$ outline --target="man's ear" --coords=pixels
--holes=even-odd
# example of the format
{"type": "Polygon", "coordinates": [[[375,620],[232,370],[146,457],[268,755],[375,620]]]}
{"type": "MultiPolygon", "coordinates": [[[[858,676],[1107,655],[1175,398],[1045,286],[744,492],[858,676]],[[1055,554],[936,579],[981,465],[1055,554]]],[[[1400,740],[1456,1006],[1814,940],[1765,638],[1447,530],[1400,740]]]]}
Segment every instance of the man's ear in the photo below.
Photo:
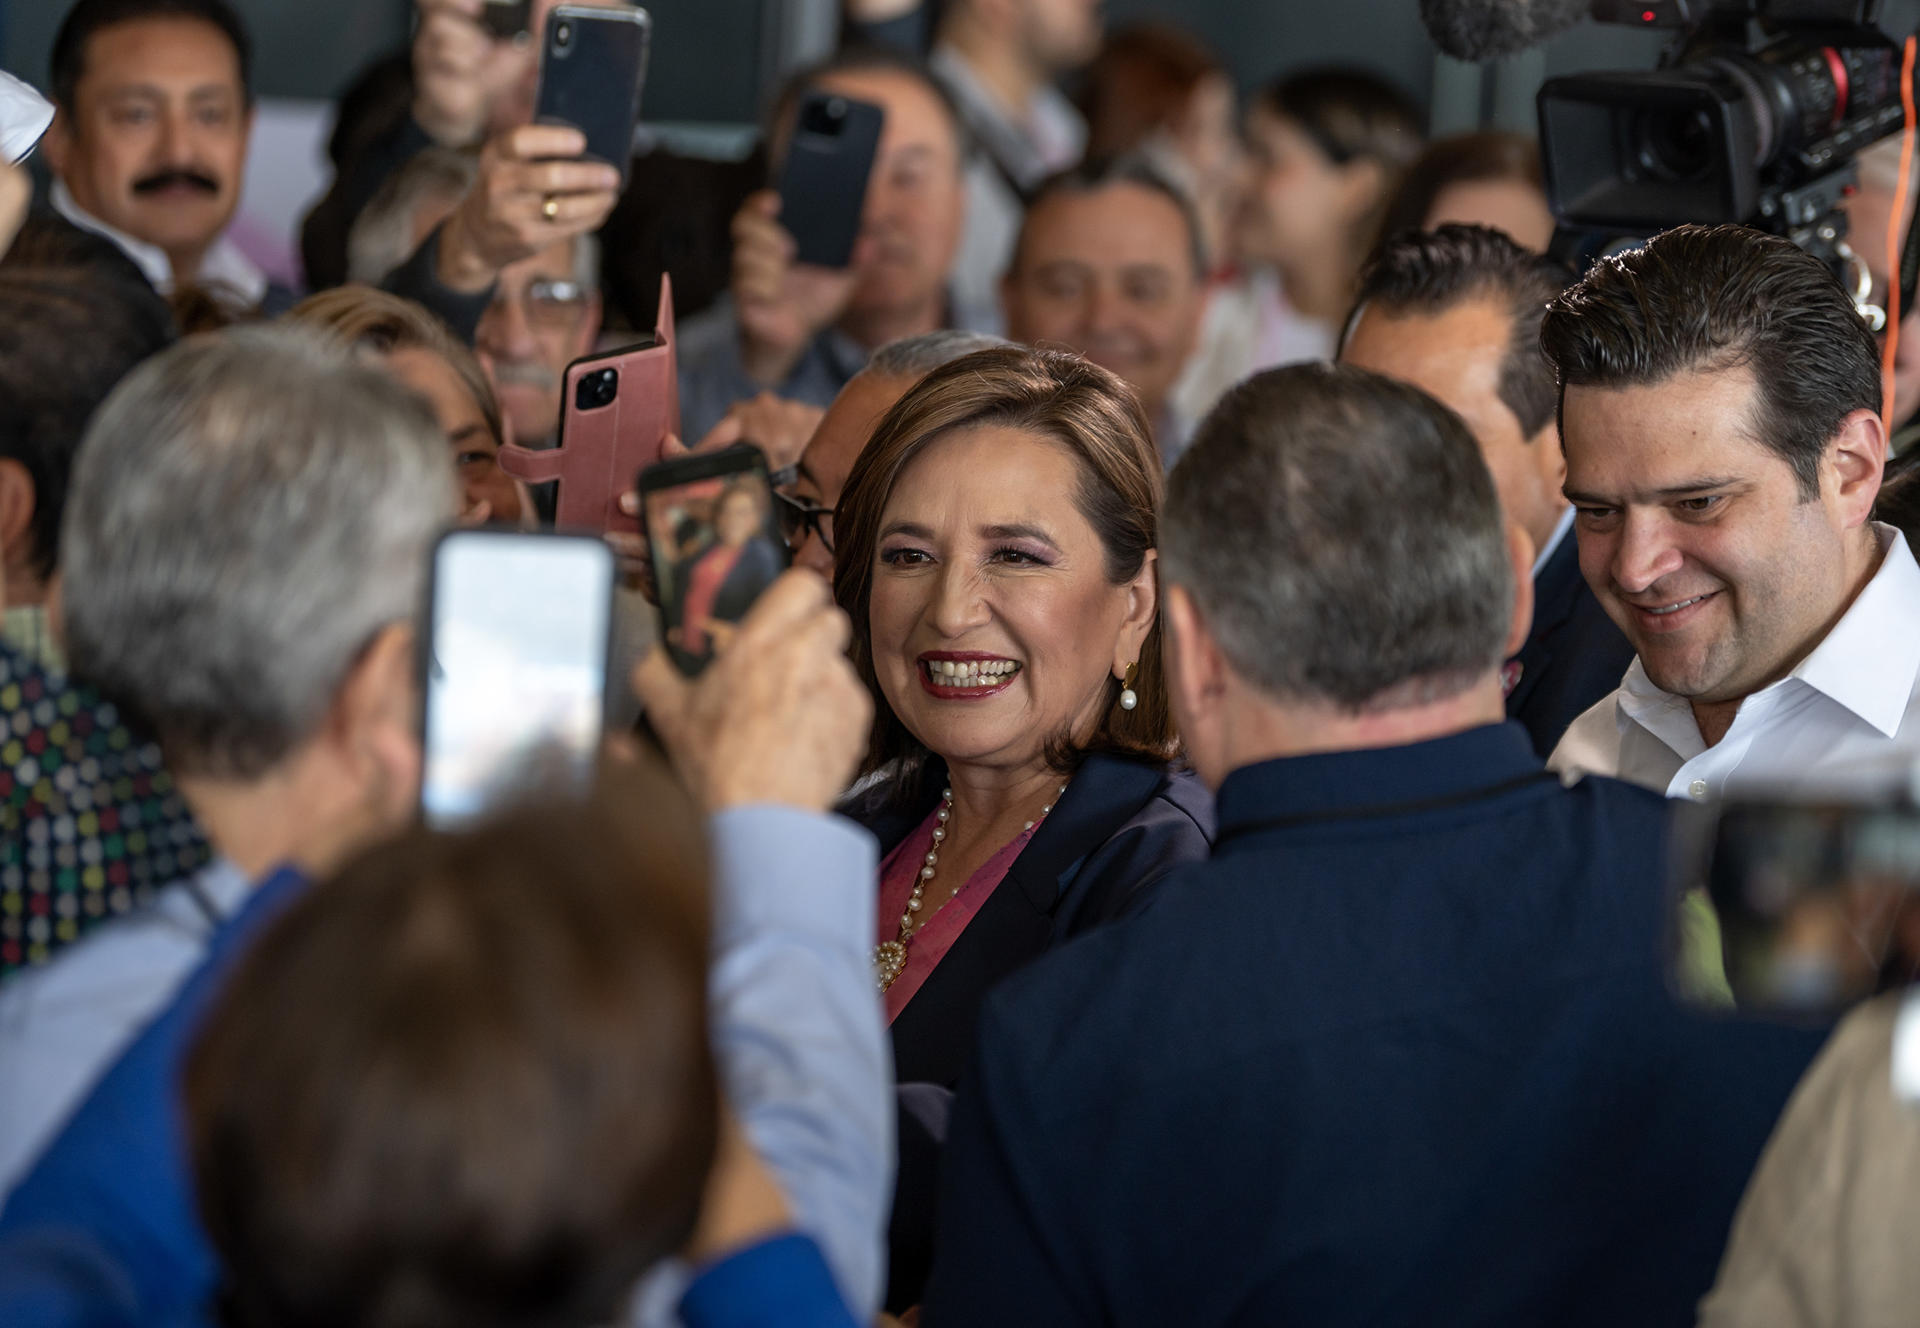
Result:
{"type": "Polygon", "coordinates": [[[1195,713],[1205,708],[1206,703],[1225,694],[1228,682],[1228,666],[1199,609],[1184,586],[1174,585],[1165,588],[1162,595],[1164,649],[1169,665],[1169,686],[1173,689],[1176,679],[1186,713],[1195,713]]]}
{"type": "Polygon", "coordinates": [[[1159,605],[1157,574],[1157,551],[1149,549],[1139,571],[1126,588],[1128,595],[1128,609],[1117,638],[1113,674],[1116,678],[1124,679],[1127,667],[1138,661],[1146,638],[1158,615],[1159,605]]]}
{"type": "Polygon", "coordinates": [[[32,475],[22,463],[13,458],[0,458],[0,560],[16,568],[32,562],[33,517],[36,509],[36,488],[32,475]]]}
{"type": "Polygon", "coordinates": [[[400,825],[411,815],[420,785],[421,751],[418,723],[420,701],[416,677],[415,634],[410,624],[396,623],[384,627],[354,663],[335,695],[326,730],[340,765],[364,792],[366,801],[384,825],[400,825]]]}
{"type": "Polygon", "coordinates": [[[1526,643],[1531,630],[1534,608],[1534,592],[1532,566],[1536,555],[1529,534],[1516,522],[1508,520],[1505,526],[1506,544],[1514,582],[1513,610],[1502,658],[1511,660],[1526,643]]]}
{"type": "Polygon", "coordinates": [[[1843,529],[1853,529],[1868,522],[1883,478],[1889,445],[1885,425],[1877,413],[1862,408],[1849,413],[1842,421],[1823,458],[1823,488],[1843,529]]]}

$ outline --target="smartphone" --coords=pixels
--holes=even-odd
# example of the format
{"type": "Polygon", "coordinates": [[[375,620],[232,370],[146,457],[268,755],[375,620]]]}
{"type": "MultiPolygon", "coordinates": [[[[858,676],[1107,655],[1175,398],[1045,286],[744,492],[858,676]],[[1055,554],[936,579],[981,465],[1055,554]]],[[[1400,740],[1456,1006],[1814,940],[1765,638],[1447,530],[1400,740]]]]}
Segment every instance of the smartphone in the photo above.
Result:
{"type": "Polygon", "coordinates": [[[781,223],[796,240],[797,262],[840,270],[848,267],[860,229],[866,195],[884,121],[884,111],[876,105],[832,94],[812,93],[801,101],[780,177],[781,223]]]}
{"type": "Polygon", "coordinates": [[[651,19],[644,9],[561,4],[548,16],[535,111],[536,123],[569,125],[582,131],[588,140],[584,157],[617,166],[624,187],[630,165],[650,44],[651,19]]]}
{"type": "Polygon", "coordinates": [[[531,0],[484,0],[478,22],[496,41],[522,41],[530,36],[531,16],[531,0]]]}
{"type": "Polygon", "coordinates": [[[620,510],[619,500],[638,471],[660,459],[667,434],[679,433],[680,420],[672,288],[670,278],[663,275],[654,335],[613,351],[588,356],[570,363],[564,378],[559,436],[554,449],[533,449],[511,443],[500,450],[500,465],[512,477],[535,484],[559,481],[554,524],[567,530],[639,532],[640,521],[620,510]]]}
{"type": "Polygon", "coordinates": [[[1726,979],[1740,1009],[1787,1018],[1825,1020],[1870,997],[1920,980],[1920,809],[1910,806],[1873,806],[1741,801],[1726,804],[1718,811],[1700,875],[1717,920],[1726,979]]]}
{"type": "Polygon", "coordinates": [[[640,473],[638,485],[658,599],[662,638],[674,662],[686,674],[700,673],[764,589],[786,569],[790,556],[778,528],[772,487],[763,452],[747,443],[720,451],[661,462],[640,473]]]}
{"type": "Polygon", "coordinates": [[[605,723],[615,568],[612,552],[599,537],[464,528],[444,535],[432,550],[427,630],[422,635],[424,767],[421,794],[422,818],[434,828],[463,826],[528,796],[582,790],[590,784],[605,723]]]}

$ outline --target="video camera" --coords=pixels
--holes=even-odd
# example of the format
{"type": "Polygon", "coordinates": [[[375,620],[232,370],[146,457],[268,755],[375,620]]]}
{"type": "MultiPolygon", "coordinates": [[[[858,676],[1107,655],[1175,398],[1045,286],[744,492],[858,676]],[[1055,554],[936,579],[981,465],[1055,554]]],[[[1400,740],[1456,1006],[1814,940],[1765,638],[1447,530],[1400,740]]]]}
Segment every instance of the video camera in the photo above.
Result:
{"type": "Polygon", "coordinates": [[[1564,227],[1594,237],[1645,236],[1681,223],[1741,223],[1785,236],[1830,264],[1870,318],[1882,312],[1867,305],[1872,288],[1864,265],[1848,246],[1840,199],[1857,181],[1855,158],[1862,149],[1901,129],[1901,50],[1877,22],[1881,0],[1592,0],[1591,17],[1600,22],[1671,30],[1675,34],[1655,70],[1575,75],[1548,80],[1537,98],[1549,202],[1564,227]]]}

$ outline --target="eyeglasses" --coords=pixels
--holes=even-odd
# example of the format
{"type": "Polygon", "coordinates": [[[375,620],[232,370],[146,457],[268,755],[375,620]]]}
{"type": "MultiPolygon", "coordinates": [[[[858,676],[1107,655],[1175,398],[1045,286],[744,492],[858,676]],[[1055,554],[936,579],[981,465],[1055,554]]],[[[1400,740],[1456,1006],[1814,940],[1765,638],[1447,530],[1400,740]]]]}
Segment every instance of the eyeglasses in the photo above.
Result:
{"type": "MultiPolygon", "coordinates": [[[[587,305],[590,294],[584,286],[571,280],[551,279],[536,279],[528,283],[524,297],[524,310],[529,322],[546,327],[569,328],[574,327],[587,305]]],[[[503,287],[497,290],[489,312],[496,312],[514,297],[503,287]]]]}
{"type": "Polygon", "coordinates": [[[797,551],[809,533],[817,537],[828,554],[833,554],[833,522],[836,512],[835,508],[820,505],[775,489],[776,511],[783,538],[791,551],[797,551]]]}

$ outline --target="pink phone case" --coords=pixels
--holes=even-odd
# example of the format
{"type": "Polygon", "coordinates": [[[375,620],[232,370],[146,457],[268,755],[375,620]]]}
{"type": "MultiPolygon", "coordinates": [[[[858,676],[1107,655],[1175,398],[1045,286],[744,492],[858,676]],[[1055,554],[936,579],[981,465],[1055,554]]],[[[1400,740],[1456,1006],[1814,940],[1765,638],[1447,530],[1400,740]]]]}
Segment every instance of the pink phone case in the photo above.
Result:
{"type": "Polygon", "coordinates": [[[633,488],[638,471],[660,459],[666,436],[680,428],[671,280],[663,273],[654,345],[577,360],[566,371],[558,447],[544,450],[509,444],[500,450],[500,464],[509,475],[528,483],[559,481],[556,526],[563,529],[639,532],[640,521],[619,511],[618,498],[633,488]],[[616,395],[608,405],[585,411],[576,408],[580,382],[611,367],[620,373],[616,395]]]}

